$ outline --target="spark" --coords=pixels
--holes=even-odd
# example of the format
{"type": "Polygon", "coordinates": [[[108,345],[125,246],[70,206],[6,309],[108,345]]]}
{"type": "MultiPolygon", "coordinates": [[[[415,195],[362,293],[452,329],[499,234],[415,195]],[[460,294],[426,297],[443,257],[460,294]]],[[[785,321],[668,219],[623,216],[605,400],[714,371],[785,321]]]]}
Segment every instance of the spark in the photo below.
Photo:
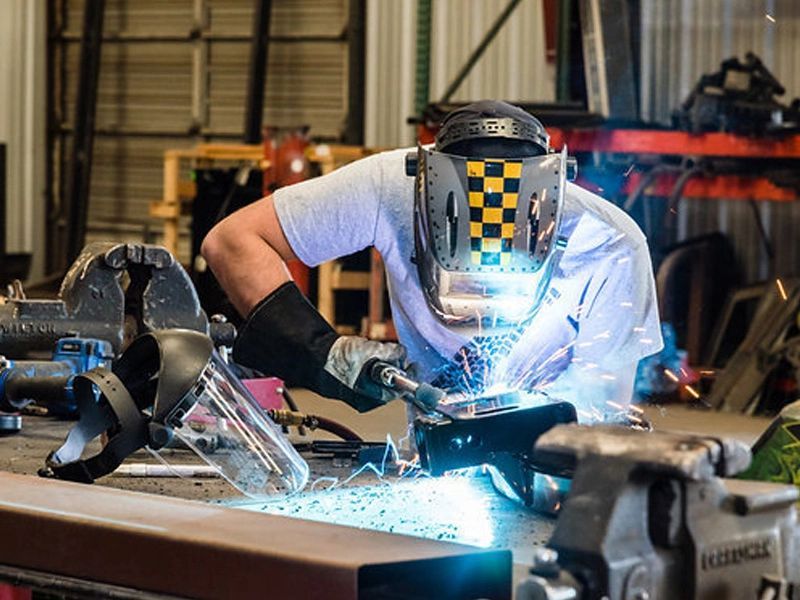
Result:
{"type": "Polygon", "coordinates": [[[680,367],[680,371],[683,376],[688,378],[688,374],[686,370],[682,367],[680,367]]]}
{"type": "Polygon", "coordinates": [[[609,374],[605,374],[601,375],[601,377],[602,379],[610,381],[615,381],[616,379],[617,378],[613,375],[609,374]]]}
{"type": "Polygon", "coordinates": [[[776,281],[777,286],[780,294],[783,300],[786,301],[788,300],[788,297],[782,282],[780,278],[777,278],[776,281]]]}
{"type": "Polygon", "coordinates": [[[688,384],[684,386],[687,392],[696,399],[700,399],[700,394],[689,385],[688,384]]]}
{"type": "Polygon", "coordinates": [[[631,308],[633,307],[633,303],[631,302],[621,302],[620,305],[620,307],[627,308],[631,308]]]}
{"type": "Polygon", "coordinates": [[[557,484],[552,477],[546,474],[544,476],[545,480],[551,489],[552,489],[558,492],[559,488],[557,484]]]}
{"type": "Polygon", "coordinates": [[[618,259],[616,262],[616,264],[623,264],[630,261],[630,257],[625,257],[618,259]]]}
{"type": "Polygon", "coordinates": [[[578,415],[590,420],[594,417],[593,416],[590,412],[586,411],[585,410],[576,408],[576,411],[578,415]]]}
{"type": "Polygon", "coordinates": [[[623,177],[628,177],[635,167],[634,163],[631,163],[623,175],[623,177]]]}
{"type": "Polygon", "coordinates": [[[613,401],[606,401],[606,404],[621,411],[626,409],[625,408],[625,407],[620,404],[613,401]]]}
{"type": "Polygon", "coordinates": [[[645,344],[652,344],[653,342],[654,341],[650,338],[641,338],[640,341],[640,343],[645,344]]]}
{"type": "Polygon", "coordinates": [[[585,341],[587,342],[582,342],[577,344],[578,347],[583,348],[588,347],[593,345],[593,342],[589,341],[585,341]]]}
{"type": "Polygon", "coordinates": [[[561,503],[559,502],[557,502],[554,507],[554,512],[556,512],[560,511],[561,507],[561,503]]]}
{"type": "Polygon", "coordinates": [[[772,23],[776,23],[776,19],[771,15],[769,13],[765,13],[765,18],[772,23]]]}
{"type": "Polygon", "coordinates": [[[587,370],[593,369],[598,367],[599,365],[596,363],[587,363],[584,368],[587,370]]]}
{"type": "Polygon", "coordinates": [[[409,462],[400,458],[397,462],[398,466],[399,464],[398,474],[401,478],[407,470],[409,471],[419,468],[419,454],[417,453],[409,462]]]}
{"type": "Polygon", "coordinates": [[[460,350],[460,354],[463,359],[464,368],[468,376],[472,379],[472,374],[468,358],[467,357],[466,349],[462,347],[460,350]]]}
{"type": "Polygon", "coordinates": [[[610,335],[610,330],[606,330],[606,331],[600,333],[594,336],[593,339],[597,340],[598,339],[609,339],[611,334],[610,335]]]}
{"type": "Polygon", "coordinates": [[[640,414],[644,414],[644,410],[641,408],[637,406],[633,405],[629,405],[629,410],[636,412],[640,414]]]}
{"type": "Polygon", "coordinates": [[[634,327],[633,330],[633,332],[640,333],[644,333],[646,330],[646,328],[642,327],[634,327]]]}
{"type": "Polygon", "coordinates": [[[669,369],[665,368],[664,373],[668,378],[677,383],[680,380],[678,376],[669,369]]]}
{"type": "Polygon", "coordinates": [[[698,372],[702,375],[714,375],[716,371],[712,370],[701,370],[698,372]]]}
{"type": "Polygon", "coordinates": [[[635,423],[639,424],[643,424],[644,421],[640,418],[634,415],[629,414],[628,413],[627,418],[635,423]]]}

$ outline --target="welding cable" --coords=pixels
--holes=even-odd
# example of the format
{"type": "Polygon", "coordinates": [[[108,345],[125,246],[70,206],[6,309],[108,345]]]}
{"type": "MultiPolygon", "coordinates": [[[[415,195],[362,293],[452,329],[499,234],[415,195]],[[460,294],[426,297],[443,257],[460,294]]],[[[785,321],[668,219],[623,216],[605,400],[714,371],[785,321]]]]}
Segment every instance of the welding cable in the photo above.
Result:
{"type": "Polygon", "coordinates": [[[362,442],[363,438],[349,428],[342,424],[322,416],[314,415],[308,415],[295,411],[273,409],[268,411],[268,414],[275,423],[281,426],[293,426],[298,427],[303,425],[312,430],[320,429],[328,432],[346,441],[355,441],[362,442]]]}
{"type": "Polygon", "coordinates": [[[315,415],[308,415],[305,424],[311,429],[319,429],[326,431],[339,437],[346,441],[364,442],[363,438],[346,426],[342,424],[327,418],[315,415]],[[315,426],[311,426],[313,421],[315,426]]]}

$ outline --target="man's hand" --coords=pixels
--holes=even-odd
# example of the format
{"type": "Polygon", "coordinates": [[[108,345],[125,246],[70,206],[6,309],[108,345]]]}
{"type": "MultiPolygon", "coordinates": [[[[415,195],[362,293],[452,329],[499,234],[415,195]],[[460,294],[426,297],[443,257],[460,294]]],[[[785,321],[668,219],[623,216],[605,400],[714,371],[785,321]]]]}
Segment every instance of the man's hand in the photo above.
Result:
{"type": "Polygon", "coordinates": [[[336,379],[363,397],[364,411],[381,406],[397,396],[368,379],[368,374],[362,373],[364,365],[372,359],[376,358],[402,369],[406,369],[407,363],[405,348],[399,344],[374,341],[362,337],[352,336],[342,336],[335,341],[329,352],[324,369],[336,379]]]}
{"type": "Polygon", "coordinates": [[[293,283],[287,282],[263,299],[252,311],[238,333],[233,352],[233,358],[239,364],[282,379],[289,385],[305,387],[323,396],[342,400],[360,412],[371,410],[382,405],[388,400],[378,386],[357,386],[356,382],[364,363],[375,356],[400,367],[405,367],[405,350],[397,345],[370,341],[363,338],[341,336],[327,323],[293,283]]]}

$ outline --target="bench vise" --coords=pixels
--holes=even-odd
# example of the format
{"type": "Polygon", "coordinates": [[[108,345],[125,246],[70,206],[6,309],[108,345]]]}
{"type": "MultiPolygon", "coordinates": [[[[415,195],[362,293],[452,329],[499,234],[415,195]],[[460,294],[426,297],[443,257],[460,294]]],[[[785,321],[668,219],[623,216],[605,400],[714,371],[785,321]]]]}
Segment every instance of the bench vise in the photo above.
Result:
{"type": "Polygon", "coordinates": [[[98,242],[86,246],[65,275],[56,300],[31,299],[15,296],[0,304],[0,354],[20,359],[34,352],[52,352],[58,339],[74,337],[104,340],[110,343],[115,353],[119,353],[130,339],[147,331],[166,328],[188,328],[208,334],[218,343],[231,343],[236,333],[231,324],[210,322],[200,305],[197,293],[186,271],[165,248],[153,245],[98,242]]]}
{"type": "Polygon", "coordinates": [[[789,600],[800,579],[800,567],[796,507],[799,492],[794,486],[730,479],[750,463],[750,450],[739,441],[674,433],[637,431],[618,426],[589,426],[568,425],[555,427],[538,439],[533,456],[538,466],[555,474],[574,472],[572,485],[547,548],[538,552],[531,577],[517,587],[518,600],[561,599],[657,600],[662,599],[742,599],[769,598],[789,600]]]}

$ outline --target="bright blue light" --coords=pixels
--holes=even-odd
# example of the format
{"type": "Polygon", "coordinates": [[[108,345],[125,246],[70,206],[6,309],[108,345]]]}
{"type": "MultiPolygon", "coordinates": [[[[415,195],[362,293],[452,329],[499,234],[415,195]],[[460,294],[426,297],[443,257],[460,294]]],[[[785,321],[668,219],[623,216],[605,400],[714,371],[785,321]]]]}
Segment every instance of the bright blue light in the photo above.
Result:
{"type": "Polygon", "coordinates": [[[344,487],[304,493],[268,504],[254,504],[241,507],[250,510],[261,510],[268,513],[367,529],[462,543],[482,547],[490,547],[495,540],[490,504],[497,503],[496,494],[487,477],[447,476],[438,478],[427,477],[360,487],[344,487]]]}

